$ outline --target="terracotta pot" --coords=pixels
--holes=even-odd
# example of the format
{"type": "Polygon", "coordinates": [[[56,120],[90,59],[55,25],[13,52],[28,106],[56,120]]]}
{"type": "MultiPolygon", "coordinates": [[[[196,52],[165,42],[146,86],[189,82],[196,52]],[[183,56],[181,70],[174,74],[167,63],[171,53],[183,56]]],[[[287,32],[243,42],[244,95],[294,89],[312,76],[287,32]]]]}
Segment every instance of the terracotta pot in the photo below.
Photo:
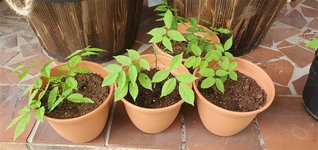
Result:
{"type": "MultiPolygon", "coordinates": [[[[103,130],[107,120],[110,107],[113,100],[114,86],[110,86],[110,91],[108,96],[104,102],[97,108],[91,112],[82,116],[76,118],[66,119],[58,119],[45,116],[44,117],[53,128],[58,133],[63,137],[68,140],[75,143],[81,143],[88,142],[96,138],[103,130]]],[[[88,68],[93,72],[98,74],[104,77],[108,74],[101,65],[91,62],[86,61],[82,61],[75,67],[88,68]]],[[[56,66],[51,69],[51,76],[55,76],[66,73],[57,68],[61,66],[66,64],[63,63],[56,66]]]]}
{"type": "MultiPolygon", "coordinates": [[[[267,96],[266,102],[264,106],[257,110],[252,111],[248,112],[238,112],[227,110],[215,105],[202,96],[198,89],[198,81],[193,83],[196,96],[198,112],[201,120],[205,127],[211,132],[217,135],[222,136],[230,136],[235,134],[239,132],[249,125],[249,124],[257,114],[263,111],[269,107],[273,100],[275,95],[275,90],[273,82],[266,72],[256,65],[248,61],[244,60],[240,58],[233,59],[238,62],[238,66],[236,70],[254,79],[262,89],[266,92],[267,96]]],[[[198,70],[196,69],[194,73],[197,74],[198,70]]]]}
{"type": "MultiPolygon", "coordinates": [[[[215,43],[220,43],[220,40],[216,34],[210,34],[202,32],[198,32],[198,33],[195,34],[199,36],[200,36],[214,42],[215,43]]],[[[168,57],[172,58],[174,57],[169,54],[168,54],[161,49],[157,44],[153,44],[153,46],[156,51],[156,53],[167,56],[168,57]]],[[[181,33],[189,33],[186,31],[187,27],[187,26],[191,26],[190,24],[186,23],[185,25],[181,23],[178,23],[178,31],[181,33]]],[[[203,26],[201,27],[203,27],[205,31],[212,31],[207,28],[203,26]]],[[[182,60],[185,61],[185,59],[182,60]]]]}
{"type": "MultiPolygon", "coordinates": [[[[163,131],[166,129],[170,126],[177,116],[182,105],[184,101],[182,100],[170,106],[162,108],[145,108],[137,106],[129,102],[125,99],[121,99],[124,104],[126,110],[130,119],[136,127],[143,131],[143,132],[150,133],[158,133],[163,131]]],[[[171,59],[165,56],[159,55],[157,55],[158,61],[158,70],[164,69],[168,67],[170,63],[171,59]]],[[[145,55],[140,56],[149,62],[151,68],[155,68],[155,55],[153,54],[149,54],[145,55]]],[[[182,65],[173,72],[171,74],[176,75],[180,73],[188,72],[188,71],[186,67],[182,65]]],[[[189,86],[193,86],[190,83],[189,86]]]]}

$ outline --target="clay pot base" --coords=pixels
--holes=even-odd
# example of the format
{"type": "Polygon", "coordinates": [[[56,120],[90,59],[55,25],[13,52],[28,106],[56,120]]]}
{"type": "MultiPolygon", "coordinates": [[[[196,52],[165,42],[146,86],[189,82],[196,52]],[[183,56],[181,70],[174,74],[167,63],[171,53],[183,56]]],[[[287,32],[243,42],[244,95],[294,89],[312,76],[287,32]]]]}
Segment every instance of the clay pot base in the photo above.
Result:
{"type": "MultiPolygon", "coordinates": [[[[74,103],[67,100],[66,99],[61,103],[55,109],[50,112],[47,111],[50,109],[46,108],[46,110],[45,115],[49,117],[60,119],[64,119],[75,118],[86,114],[94,110],[101,105],[109,94],[109,92],[110,88],[108,86],[104,87],[101,86],[103,79],[101,76],[95,73],[89,73],[85,74],[79,74],[75,75],[75,79],[77,80],[78,84],[78,89],[75,93],[81,93],[83,96],[91,98],[95,102],[91,104],[89,103],[74,103]]],[[[43,105],[47,107],[47,100],[49,95],[48,93],[44,95],[43,105]]],[[[49,87],[49,89],[53,89],[52,83],[49,87]]],[[[61,89],[60,86],[59,89],[61,89]]]]}
{"type": "MultiPolygon", "coordinates": [[[[263,89],[258,85],[254,79],[239,72],[237,72],[238,76],[238,80],[234,81],[228,78],[225,82],[224,85],[225,89],[225,93],[223,95],[214,85],[210,88],[206,89],[202,89],[198,86],[201,93],[207,100],[216,105],[222,108],[233,111],[240,112],[247,112],[259,109],[265,105],[267,97],[267,95],[263,89]]],[[[200,86],[202,80],[199,83],[200,86]]]]}
{"type": "MultiPolygon", "coordinates": [[[[159,83],[158,82],[154,88],[153,86],[153,91],[149,90],[145,88],[137,81],[137,83],[139,87],[139,93],[135,103],[132,98],[129,94],[124,98],[127,100],[131,103],[137,106],[145,108],[162,108],[173,105],[174,104],[180,101],[181,99],[180,95],[178,93],[178,84],[172,93],[166,96],[162,97],[160,97],[161,93],[161,90],[163,85],[168,79],[173,78],[173,75],[170,74],[168,78],[159,83]]],[[[157,71],[156,69],[152,69],[149,71],[141,71],[146,74],[147,74],[149,78],[152,78],[157,71]]]]}

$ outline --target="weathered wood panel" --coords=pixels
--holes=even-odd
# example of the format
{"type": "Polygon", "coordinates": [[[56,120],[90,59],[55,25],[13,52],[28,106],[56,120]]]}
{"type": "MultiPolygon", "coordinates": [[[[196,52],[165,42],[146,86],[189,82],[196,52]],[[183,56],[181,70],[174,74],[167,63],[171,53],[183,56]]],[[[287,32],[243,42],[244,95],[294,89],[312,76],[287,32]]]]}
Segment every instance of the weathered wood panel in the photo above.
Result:
{"type": "MultiPolygon", "coordinates": [[[[194,17],[198,19],[202,19],[211,22],[213,27],[225,27],[232,30],[234,38],[234,43],[231,52],[236,56],[245,54],[259,45],[262,40],[265,36],[273,22],[276,16],[286,2],[286,0],[171,0],[171,4],[179,10],[178,15],[188,17],[194,17]]],[[[209,25],[201,21],[200,24],[207,26],[209,25]]]]}
{"type": "Polygon", "coordinates": [[[140,15],[142,8],[143,0],[84,0],[77,2],[65,2],[61,3],[49,2],[44,2],[35,0],[34,4],[34,8],[29,17],[28,20],[34,31],[38,37],[42,45],[52,57],[62,60],[71,53],[77,49],[85,47],[89,45],[105,49],[107,52],[103,53],[98,56],[91,57],[90,59],[94,61],[105,61],[111,59],[113,55],[124,53],[125,49],[131,47],[134,43],[137,33],[140,15]]]}

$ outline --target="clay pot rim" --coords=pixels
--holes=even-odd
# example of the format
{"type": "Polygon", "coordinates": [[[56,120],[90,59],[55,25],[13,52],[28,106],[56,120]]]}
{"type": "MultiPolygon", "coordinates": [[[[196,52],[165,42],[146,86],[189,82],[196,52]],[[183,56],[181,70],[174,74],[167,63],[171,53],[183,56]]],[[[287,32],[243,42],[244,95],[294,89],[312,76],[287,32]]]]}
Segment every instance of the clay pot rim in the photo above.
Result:
{"type": "MultiPolygon", "coordinates": [[[[83,118],[85,118],[91,116],[95,113],[102,109],[102,108],[110,102],[112,96],[111,96],[114,92],[114,85],[110,85],[110,90],[108,95],[102,104],[92,111],[84,115],[74,118],[61,119],[49,117],[45,115],[44,114],[44,119],[56,122],[71,122],[81,120],[83,118]]],[[[101,65],[93,62],[87,61],[81,61],[79,64],[79,65],[85,63],[90,65],[94,65],[98,68],[104,70],[106,72],[107,72],[101,65]]],[[[64,65],[67,63],[63,63],[56,65],[51,68],[51,70],[59,67],[60,66],[64,65]]],[[[93,70],[92,72],[94,72],[93,70]]]]}
{"type": "MultiPolygon", "coordinates": [[[[262,89],[266,92],[267,96],[267,97],[265,105],[258,109],[252,111],[246,112],[239,112],[228,110],[224,108],[218,106],[212,103],[205,98],[198,89],[197,85],[198,81],[199,80],[197,80],[193,82],[193,86],[195,91],[198,96],[202,98],[203,102],[210,107],[212,107],[218,111],[222,112],[228,115],[241,116],[249,116],[252,114],[257,114],[263,111],[269,107],[273,101],[275,96],[275,88],[272,80],[269,76],[263,69],[251,62],[238,57],[236,57],[234,58],[240,61],[249,65],[251,65],[256,68],[260,73],[265,75],[267,79],[265,80],[269,80],[272,83],[270,87],[270,88],[273,93],[271,96],[269,93],[270,92],[264,89],[262,89]]],[[[198,72],[198,68],[197,67],[194,71],[194,75],[195,74],[198,72]]],[[[247,75],[252,78],[256,81],[259,80],[247,75]]],[[[245,73],[242,74],[244,74],[246,75],[245,73]]]]}
{"type": "MultiPolygon", "coordinates": [[[[121,101],[136,110],[145,112],[150,113],[154,112],[155,111],[168,111],[172,109],[178,105],[182,105],[185,101],[181,99],[182,100],[180,100],[176,103],[172,105],[166,107],[160,108],[146,108],[134,105],[124,98],[122,98],[121,101]]],[[[161,59],[171,59],[171,58],[164,55],[159,54],[155,54],[157,55],[158,62],[159,61],[163,62],[162,61],[161,59]]],[[[147,57],[151,57],[156,55],[154,54],[143,54],[142,53],[141,58],[147,57]]],[[[190,82],[189,86],[193,87],[193,86],[190,82]]],[[[184,68],[188,70],[186,67],[181,64],[184,68]]],[[[115,86],[114,84],[115,89],[117,88],[116,84],[115,86]]],[[[173,77],[174,76],[176,75],[172,73],[173,77]]]]}
{"type": "MultiPolygon", "coordinates": [[[[170,58],[173,58],[173,56],[169,54],[168,54],[161,49],[156,43],[151,44],[153,45],[155,52],[158,51],[158,55],[159,54],[166,56],[170,58]]],[[[202,37],[206,37],[207,33],[199,32],[195,34],[199,36],[202,37]]],[[[188,23],[182,24],[183,23],[178,23],[178,27],[179,25],[184,26],[192,26],[188,23]]],[[[216,42],[216,43],[220,43],[220,41],[219,37],[215,34],[212,35],[215,36],[217,41],[216,42]]],[[[202,25],[197,24],[199,25],[197,26],[200,26],[204,28],[204,30],[207,30],[212,31],[206,27],[202,25]]],[[[183,33],[188,33],[187,31],[185,32],[180,32],[183,33]]],[[[182,61],[183,61],[187,60],[183,58],[182,61]]]]}

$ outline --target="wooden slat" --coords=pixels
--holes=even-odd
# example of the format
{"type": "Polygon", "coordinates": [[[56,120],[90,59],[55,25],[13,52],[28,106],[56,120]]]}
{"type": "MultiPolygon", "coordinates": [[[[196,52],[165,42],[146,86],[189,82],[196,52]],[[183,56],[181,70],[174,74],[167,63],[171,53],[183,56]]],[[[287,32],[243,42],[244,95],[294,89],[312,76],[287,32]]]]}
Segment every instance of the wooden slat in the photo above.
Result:
{"type": "Polygon", "coordinates": [[[95,61],[105,61],[112,58],[113,55],[125,52],[125,49],[131,47],[134,43],[137,32],[143,0],[83,0],[79,2],[52,3],[48,2],[34,1],[34,8],[29,17],[28,21],[38,37],[42,45],[48,52],[52,56],[60,60],[62,60],[71,53],[77,49],[85,47],[89,45],[107,50],[107,52],[101,54],[97,57],[90,57],[95,61]]]}
{"type": "MultiPolygon", "coordinates": [[[[260,43],[265,36],[273,22],[278,13],[286,2],[286,0],[172,0],[171,4],[179,10],[178,14],[181,16],[190,17],[195,17],[199,19],[203,19],[211,22],[212,26],[217,27],[224,27],[228,28],[232,31],[234,38],[234,43],[232,47],[231,52],[235,55],[242,55],[248,52],[260,44],[260,43]]],[[[201,22],[199,23],[205,26],[209,25],[205,23],[201,22]]],[[[224,41],[223,37],[220,38],[224,41]]]]}

